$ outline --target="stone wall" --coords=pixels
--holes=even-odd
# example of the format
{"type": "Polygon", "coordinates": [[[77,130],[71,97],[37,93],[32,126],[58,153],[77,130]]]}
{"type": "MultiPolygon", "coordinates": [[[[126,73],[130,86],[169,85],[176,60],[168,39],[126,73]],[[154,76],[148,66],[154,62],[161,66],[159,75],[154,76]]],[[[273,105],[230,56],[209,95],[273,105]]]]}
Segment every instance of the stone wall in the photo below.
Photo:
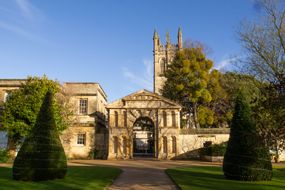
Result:
{"type": "Polygon", "coordinates": [[[219,144],[228,141],[229,137],[229,134],[180,134],[179,137],[179,156],[175,157],[177,158],[175,159],[199,158],[199,154],[198,150],[203,147],[205,142],[210,141],[213,143],[211,144],[219,144]]]}
{"type": "Polygon", "coordinates": [[[95,141],[94,136],[95,138],[95,130],[94,126],[89,126],[77,125],[79,126],[74,126],[70,127],[63,132],[61,136],[62,143],[66,154],[68,158],[74,158],[72,159],[79,158],[89,158],[94,150],[95,141]],[[77,138],[78,134],[84,134],[86,135],[86,139],[85,144],[77,144],[77,138]]]}

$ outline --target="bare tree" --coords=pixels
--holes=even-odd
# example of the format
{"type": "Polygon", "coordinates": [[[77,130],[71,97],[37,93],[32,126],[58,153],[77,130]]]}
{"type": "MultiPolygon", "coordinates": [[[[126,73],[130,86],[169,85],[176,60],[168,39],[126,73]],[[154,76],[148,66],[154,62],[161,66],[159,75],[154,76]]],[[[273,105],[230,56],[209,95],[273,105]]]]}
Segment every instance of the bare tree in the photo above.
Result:
{"type": "Polygon", "coordinates": [[[259,6],[260,6],[264,16],[261,18],[259,22],[254,22],[244,21],[241,26],[238,32],[239,39],[243,46],[245,50],[245,59],[243,60],[246,64],[247,68],[250,73],[255,75],[264,80],[277,85],[284,85],[285,77],[285,13],[285,9],[279,1],[275,0],[258,0],[257,2],[259,6]]]}
{"type": "Polygon", "coordinates": [[[244,67],[248,73],[252,74],[264,82],[269,85],[262,89],[263,96],[256,110],[255,116],[257,123],[257,125],[268,144],[276,153],[275,157],[278,160],[280,150],[285,149],[285,125],[284,121],[285,113],[285,6],[284,2],[277,0],[257,0],[256,2],[263,16],[261,18],[258,22],[252,22],[246,21],[242,23],[238,33],[239,39],[245,51],[245,54],[243,58],[244,67]]]}

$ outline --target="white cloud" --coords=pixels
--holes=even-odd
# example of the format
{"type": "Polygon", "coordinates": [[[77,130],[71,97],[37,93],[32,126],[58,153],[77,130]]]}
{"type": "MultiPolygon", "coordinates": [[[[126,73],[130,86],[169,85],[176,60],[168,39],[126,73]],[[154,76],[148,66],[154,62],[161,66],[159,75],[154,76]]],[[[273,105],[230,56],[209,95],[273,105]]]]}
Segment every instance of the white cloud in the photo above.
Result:
{"type": "Polygon", "coordinates": [[[27,39],[39,42],[45,44],[49,45],[54,46],[54,44],[47,40],[34,34],[29,32],[22,28],[15,25],[12,25],[4,22],[0,20],[0,28],[1,28],[7,31],[11,32],[15,34],[23,37],[27,39]]]}
{"type": "Polygon", "coordinates": [[[0,28],[25,39],[35,41],[43,44],[50,45],[54,46],[54,45],[50,40],[44,39],[41,35],[37,33],[35,29],[39,27],[41,27],[41,25],[40,25],[43,20],[44,16],[40,10],[36,7],[28,0],[10,0],[12,1],[8,1],[0,6],[0,28]]]}
{"type": "Polygon", "coordinates": [[[12,32],[25,37],[30,38],[34,37],[31,33],[27,32],[21,28],[16,26],[11,25],[4,22],[0,21],[0,28],[1,28],[8,31],[12,32]]]}
{"type": "Polygon", "coordinates": [[[218,63],[214,66],[214,69],[221,70],[225,69],[232,65],[233,62],[237,60],[237,58],[235,57],[230,57],[230,59],[227,55],[227,57],[223,59],[218,63]]]}
{"type": "Polygon", "coordinates": [[[140,88],[144,88],[150,90],[153,88],[153,84],[152,80],[153,76],[152,75],[153,71],[152,66],[152,61],[148,60],[143,60],[143,63],[144,67],[142,70],[141,74],[136,73],[130,70],[129,68],[125,67],[122,68],[123,72],[123,76],[129,80],[134,84],[140,87],[140,88]]]}
{"type": "Polygon", "coordinates": [[[43,19],[43,15],[40,10],[36,7],[28,0],[16,0],[16,3],[21,12],[23,16],[31,21],[41,20],[43,19]]]}

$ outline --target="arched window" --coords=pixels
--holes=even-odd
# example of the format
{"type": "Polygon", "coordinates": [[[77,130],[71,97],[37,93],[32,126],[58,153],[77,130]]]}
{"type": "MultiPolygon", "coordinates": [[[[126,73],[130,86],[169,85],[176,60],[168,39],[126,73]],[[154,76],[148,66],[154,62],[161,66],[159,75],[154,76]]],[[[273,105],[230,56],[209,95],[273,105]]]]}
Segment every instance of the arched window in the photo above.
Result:
{"type": "Polygon", "coordinates": [[[115,122],[115,127],[118,127],[118,112],[116,111],[114,112],[115,122]]]}
{"type": "Polygon", "coordinates": [[[168,150],[167,145],[167,138],[165,135],[163,138],[163,153],[167,154],[168,150]]]}
{"type": "Polygon", "coordinates": [[[175,111],[173,111],[171,112],[172,118],[172,126],[175,127],[176,125],[176,116],[175,111]]]}
{"type": "Polygon", "coordinates": [[[177,151],[177,144],[176,137],[174,136],[172,136],[172,153],[176,153],[177,151]]]}
{"type": "Polygon", "coordinates": [[[167,67],[167,65],[165,59],[161,59],[160,62],[160,74],[164,75],[166,71],[167,67]]]}
{"type": "Polygon", "coordinates": [[[122,142],[123,148],[123,154],[126,155],[127,155],[127,138],[125,137],[123,137],[123,144],[122,142]]]}
{"type": "Polygon", "coordinates": [[[167,115],[166,111],[163,111],[162,115],[163,119],[163,126],[167,126],[167,115]]]}
{"type": "Polygon", "coordinates": [[[124,111],[124,127],[127,127],[127,111],[124,111]]]}
{"type": "Polygon", "coordinates": [[[117,154],[118,152],[118,148],[119,144],[118,137],[116,136],[114,136],[114,153],[117,154]]]}

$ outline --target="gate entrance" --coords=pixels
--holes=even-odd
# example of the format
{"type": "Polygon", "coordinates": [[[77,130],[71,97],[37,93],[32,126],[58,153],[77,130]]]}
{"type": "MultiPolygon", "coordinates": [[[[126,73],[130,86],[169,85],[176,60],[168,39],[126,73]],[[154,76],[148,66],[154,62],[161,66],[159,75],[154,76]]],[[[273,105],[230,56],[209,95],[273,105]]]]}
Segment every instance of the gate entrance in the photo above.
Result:
{"type": "Polygon", "coordinates": [[[154,157],[154,147],[155,143],[154,138],[154,126],[153,122],[150,118],[146,117],[139,117],[135,122],[133,128],[133,156],[153,157],[154,157]]]}

